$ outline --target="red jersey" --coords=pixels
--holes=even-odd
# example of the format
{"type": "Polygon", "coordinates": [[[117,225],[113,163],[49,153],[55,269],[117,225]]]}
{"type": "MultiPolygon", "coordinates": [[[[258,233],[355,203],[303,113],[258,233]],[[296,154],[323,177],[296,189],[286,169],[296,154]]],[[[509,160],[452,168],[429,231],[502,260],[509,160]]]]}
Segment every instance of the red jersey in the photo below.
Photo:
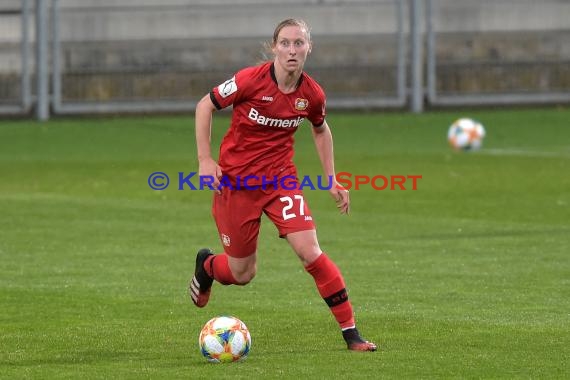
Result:
{"type": "Polygon", "coordinates": [[[261,183],[262,178],[269,180],[287,175],[297,175],[293,160],[293,135],[306,118],[316,127],[322,126],[325,119],[325,95],[320,85],[306,73],[302,73],[295,91],[289,94],[282,93],[278,88],[273,61],[261,65],[240,70],[230,79],[216,87],[210,92],[210,97],[217,110],[233,105],[231,124],[220,146],[219,164],[223,174],[234,184],[237,177],[242,180],[247,176],[255,176],[255,180],[248,180],[248,184],[261,183]]]}

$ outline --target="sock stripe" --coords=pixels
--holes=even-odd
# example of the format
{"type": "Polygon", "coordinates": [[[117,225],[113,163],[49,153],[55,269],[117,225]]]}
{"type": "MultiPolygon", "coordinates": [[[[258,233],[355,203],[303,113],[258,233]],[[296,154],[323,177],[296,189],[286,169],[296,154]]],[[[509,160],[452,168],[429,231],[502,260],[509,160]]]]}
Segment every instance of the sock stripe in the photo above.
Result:
{"type": "Polygon", "coordinates": [[[314,262],[305,267],[308,273],[312,276],[314,280],[320,295],[327,304],[330,310],[341,328],[348,328],[355,325],[352,306],[347,293],[345,282],[339,269],[329,257],[323,252],[314,262]]]}
{"type": "Polygon", "coordinates": [[[330,308],[331,307],[337,306],[347,301],[348,301],[348,295],[345,287],[339,291],[327,297],[323,297],[324,300],[330,308]]]}
{"type": "Polygon", "coordinates": [[[206,270],[208,274],[209,274],[211,278],[215,278],[214,273],[214,260],[216,257],[216,255],[214,255],[210,258],[209,263],[209,272],[207,268],[206,270]]]}

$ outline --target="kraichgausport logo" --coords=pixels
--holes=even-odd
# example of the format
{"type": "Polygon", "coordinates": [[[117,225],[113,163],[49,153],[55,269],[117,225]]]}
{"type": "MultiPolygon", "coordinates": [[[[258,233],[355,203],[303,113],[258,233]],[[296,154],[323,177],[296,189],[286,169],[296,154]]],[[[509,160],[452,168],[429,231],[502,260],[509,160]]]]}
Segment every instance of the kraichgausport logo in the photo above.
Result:
{"type": "Polygon", "coordinates": [[[252,107],[249,112],[248,118],[254,121],[258,124],[264,126],[284,128],[294,128],[298,127],[304,121],[304,117],[298,117],[291,119],[287,119],[271,118],[260,114],[256,109],[252,107]]]}
{"type": "MultiPolygon", "coordinates": [[[[418,190],[418,181],[422,179],[422,175],[386,175],[378,174],[373,176],[367,175],[357,175],[347,172],[338,172],[335,177],[331,176],[325,177],[316,175],[316,179],[306,175],[300,178],[290,175],[281,177],[275,176],[271,177],[251,175],[230,178],[224,175],[218,178],[219,185],[214,189],[216,180],[213,176],[205,175],[200,176],[197,172],[191,172],[187,174],[183,172],[178,172],[177,190],[219,190],[226,188],[233,190],[256,190],[261,189],[265,190],[269,188],[289,190],[330,190],[337,182],[337,187],[349,190],[358,190],[369,187],[375,190],[418,190]]],[[[148,178],[148,184],[151,189],[159,191],[164,190],[170,185],[170,179],[165,172],[153,172],[148,178]]]]}

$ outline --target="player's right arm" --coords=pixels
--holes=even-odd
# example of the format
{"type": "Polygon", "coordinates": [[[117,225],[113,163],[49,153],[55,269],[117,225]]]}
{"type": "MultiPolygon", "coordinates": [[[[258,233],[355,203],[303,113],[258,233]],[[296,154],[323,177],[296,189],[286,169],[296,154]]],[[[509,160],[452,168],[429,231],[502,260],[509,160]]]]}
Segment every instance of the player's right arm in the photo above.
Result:
{"type": "Polygon", "coordinates": [[[211,134],[212,116],[216,108],[210,97],[210,94],[207,94],[199,101],[196,107],[195,118],[195,126],[197,150],[199,165],[199,176],[209,176],[214,178],[213,187],[217,188],[220,184],[219,180],[222,175],[221,169],[218,164],[213,158],[211,152],[211,134]]]}

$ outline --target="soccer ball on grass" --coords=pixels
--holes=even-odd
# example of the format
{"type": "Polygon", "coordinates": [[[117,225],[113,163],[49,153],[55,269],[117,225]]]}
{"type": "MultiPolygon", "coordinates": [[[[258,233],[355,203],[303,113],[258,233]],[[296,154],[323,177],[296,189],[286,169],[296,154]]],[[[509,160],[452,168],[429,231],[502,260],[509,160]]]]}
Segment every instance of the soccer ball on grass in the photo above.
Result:
{"type": "Polygon", "coordinates": [[[482,145],[483,140],[485,136],[485,130],[482,124],[479,122],[469,118],[460,118],[451,124],[448,131],[448,141],[453,148],[457,150],[466,150],[466,151],[479,149],[482,145]]]}
{"type": "Polygon", "coordinates": [[[251,337],[248,329],[244,323],[236,317],[230,316],[219,316],[211,319],[203,326],[199,336],[199,344],[201,352],[208,361],[215,363],[221,363],[239,361],[244,360],[248,355],[251,345],[251,337]]]}

